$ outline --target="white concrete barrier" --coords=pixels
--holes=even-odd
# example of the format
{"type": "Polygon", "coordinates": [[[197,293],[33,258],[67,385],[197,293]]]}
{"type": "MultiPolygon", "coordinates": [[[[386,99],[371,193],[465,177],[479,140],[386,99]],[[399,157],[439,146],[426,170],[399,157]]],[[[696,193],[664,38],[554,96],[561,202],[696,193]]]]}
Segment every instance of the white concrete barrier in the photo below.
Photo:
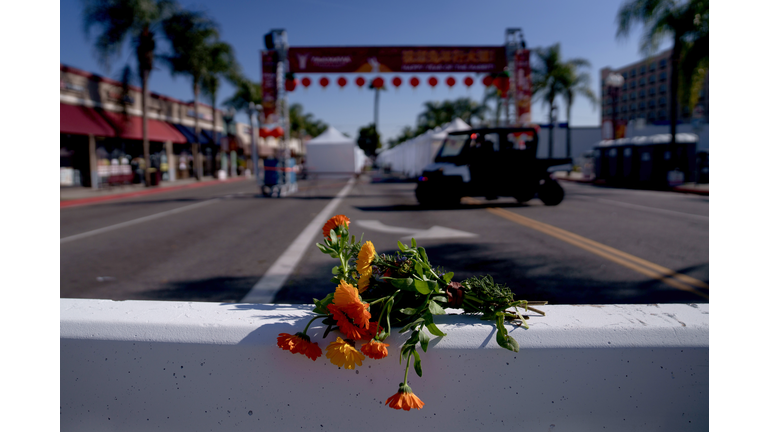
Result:
{"type": "MultiPolygon", "coordinates": [[[[390,338],[390,356],[382,360],[367,359],[355,370],[340,370],[323,357],[314,362],[276,347],[277,333],[301,331],[311,315],[309,307],[292,305],[191,303],[62,299],[60,338],[60,425],[62,431],[241,431],[315,430],[320,431],[490,430],[561,431],[700,431],[709,429],[708,304],[540,306],[547,316],[530,313],[530,329],[514,328],[510,333],[520,342],[521,352],[513,353],[497,347],[493,324],[470,317],[451,315],[436,317],[437,325],[449,336],[432,339],[428,353],[422,355],[423,379],[411,371],[408,382],[425,404],[423,410],[406,412],[388,408],[383,402],[397,391],[404,370],[397,359],[404,335],[390,338]]],[[[321,338],[323,330],[318,320],[308,333],[323,348],[336,337],[321,338]]]]}

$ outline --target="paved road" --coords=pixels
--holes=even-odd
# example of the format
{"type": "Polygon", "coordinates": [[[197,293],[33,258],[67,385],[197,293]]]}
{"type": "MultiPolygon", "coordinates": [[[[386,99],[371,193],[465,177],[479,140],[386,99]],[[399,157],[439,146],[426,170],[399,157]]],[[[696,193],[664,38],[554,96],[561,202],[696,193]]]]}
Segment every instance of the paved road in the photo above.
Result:
{"type": "MultiPolygon", "coordinates": [[[[536,199],[522,206],[507,198],[494,201],[465,199],[461,207],[448,210],[424,210],[415,203],[413,183],[372,183],[362,176],[332,214],[343,213],[352,219],[351,231],[374,242],[378,252],[395,252],[397,240],[409,236],[403,229],[426,230],[436,225],[477,235],[464,238],[432,238],[419,240],[433,262],[455,272],[458,280],[474,274],[488,274],[511,287],[519,298],[565,304],[707,302],[709,272],[708,197],[661,192],[604,188],[565,182],[566,200],[557,207],[545,207],[536,199]]],[[[261,198],[252,182],[175,192],[61,211],[61,297],[234,302],[246,296],[317,214],[321,212],[344,187],[345,181],[327,180],[302,184],[299,194],[278,199],[261,198]],[[79,238],[75,236],[105,228],[110,230],[79,238]]],[[[307,303],[333,289],[329,281],[334,261],[311,246],[273,296],[274,302],[307,303]]],[[[322,240],[318,229],[310,243],[322,240]]]]}

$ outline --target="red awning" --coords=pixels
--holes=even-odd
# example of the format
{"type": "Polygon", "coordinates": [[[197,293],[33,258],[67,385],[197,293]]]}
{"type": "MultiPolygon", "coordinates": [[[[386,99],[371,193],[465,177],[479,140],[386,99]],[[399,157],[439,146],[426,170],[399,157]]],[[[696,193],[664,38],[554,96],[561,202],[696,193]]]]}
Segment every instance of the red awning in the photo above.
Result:
{"type": "MultiPolygon", "coordinates": [[[[137,116],[130,116],[126,117],[122,114],[111,112],[103,112],[112,125],[117,129],[119,137],[127,139],[139,140],[143,140],[142,129],[142,118],[137,116]]],[[[183,135],[174,127],[170,124],[159,120],[148,119],[148,135],[150,141],[164,142],[169,141],[176,143],[186,143],[187,141],[183,135]]]]}
{"type": "Polygon", "coordinates": [[[115,132],[108,122],[93,109],[88,107],[71,105],[60,103],[60,132],[65,134],[88,135],[93,135],[103,137],[115,137],[115,132]]]}

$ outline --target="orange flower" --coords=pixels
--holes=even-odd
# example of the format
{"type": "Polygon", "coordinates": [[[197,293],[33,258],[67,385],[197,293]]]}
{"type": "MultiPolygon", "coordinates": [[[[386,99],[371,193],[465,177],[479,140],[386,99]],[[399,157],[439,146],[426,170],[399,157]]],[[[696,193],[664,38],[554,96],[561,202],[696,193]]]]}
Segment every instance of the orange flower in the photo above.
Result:
{"type": "Polygon", "coordinates": [[[381,359],[387,357],[388,353],[387,348],[390,345],[374,340],[372,340],[362,346],[361,350],[364,354],[370,358],[375,359],[381,359]]]}
{"type": "Polygon", "coordinates": [[[361,301],[356,289],[344,281],[341,281],[334,294],[333,304],[338,308],[335,308],[338,312],[328,309],[334,314],[334,318],[339,322],[339,326],[347,336],[356,340],[361,339],[358,337],[354,337],[344,329],[344,323],[348,322],[355,325],[361,329],[367,329],[371,315],[368,309],[369,305],[361,301]],[[341,316],[340,312],[343,312],[345,316],[341,316]],[[339,312],[339,317],[336,316],[339,312]]]}
{"type": "Polygon", "coordinates": [[[370,278],[372,274],[372,269],[371,264],[375,257],[376,253],[374,246],[371,241],[367,241],[362,246],[357,258],[356,264],[356,268],[360,276],[358,283],[358,291],[361,293],[365,291],[368,287],[370,278]]]}
{"type": "Polygon", "coordinates": [[[280,333],[278,337],[278,341],[277,345],[284,350],[288,350],[292,353],[305,355],[314,361],[322,354],[322,352],[317,343],[312,343],[307,335],[301,332],[292,335],[285,333],[280,333]]]}
{"type": "Polygon", "coordinates": [[[349,226],[350,219],[344,215],[336,215],[331,218],[327,221],[323,227],[323,233],[324,237],[330,237],[330,231],[342,225],[349,226]]]}
{"type": "Polygon", "coordinates": [[[395,409],[401,409],[408,411],[413,408],[420,409],[424,406],[424,403],[415,395],[407,384],[401,384],[398,392],[387,399],[386,404],[395,409]]]}
{"type": "MultiPolygon", "coordinates": [[[[365,328],[354,324],[347,313],[346,308],[341,308],[333,304],[327,306],[328,311],[332,314],[334,320],[336,320],[340,331],[348,338],[354,340],[359,340],[369,338],[368,333],[365,328]]],[[[371,314],[367,311],[369,319],[371,314]]]]}
{"type": "Polygon", "coordinates": [[[336,341],[329,344],[326,352],[326,356],[331,362],[333,364],[346,369],[355,369],[355,365],[362,366],[362,362],[364,358],[363,354],[362,354],[354,348],[354,342],[344,340],[339,337],[338,336],[336,341]]]}
{"type": "Polygon", "coordinates": [[[342,307],[351,304],[360,302],[357,289],[352,286],[346,282],[342,280],[339,286],[337,286],[334,296],[333,303],[337,305],[342,307]]]}

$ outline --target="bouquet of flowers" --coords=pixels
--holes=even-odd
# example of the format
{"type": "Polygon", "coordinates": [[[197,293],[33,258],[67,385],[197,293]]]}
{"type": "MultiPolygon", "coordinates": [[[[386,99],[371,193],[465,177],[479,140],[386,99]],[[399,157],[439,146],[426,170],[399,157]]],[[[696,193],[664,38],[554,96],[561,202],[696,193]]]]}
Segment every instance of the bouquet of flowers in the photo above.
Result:
{"type": "Polygon", "coordinates": [[[380,359],[387,357],[389,344],[385,343],[393,328],[400,328],[399,333],[410,332],[410,336],[400,349],[400,364],[405,360],[405,375],[397,393],[387,399],[386,403],[392,408],[406,410],[422,408],[424,404],[413,392],[408,383],[408,373],[412,363],[417,375],[422,376],[421,360],[418,347],[426,354],[431,335],[439,337],[447,336],[434,323],[434,316],[445,314],[445,307],[461,309],[467,314],[477,314],[480,319],[494,321],[497,329],[496,340],[501,347],[517,353],[519,345],[505,327],[505,321],[511,321],[528,328],[526,318],[517,308],[531,309],[543,315],[541,311],[531,308],[526,300],[515,300],[510,289],[493,281],[490,276],[472,277],[461,282],[452,281],[454,273],[432,266],[423,247],[418,247],[414,239],[409,247],[398,241],[399,252],[394,255],[377,255],[373,243],[356,240],[349,232],[350,219],[343,215],[337,215],[327,221],[323,228],[324,244],[316,244],[322,252],[338,259],[341,263],[332,269],[333,279],[336,289],[321,300],[314,299],[315,315],[301,332],[295,334],[281,333],[277,339],[277,346],[294,354],[305,355],[314,361],[322,355],[322,351],[316,342],[311,342],[307,332],[312,322],[320,318],[326,327],[324,338],[332,331],[337,331],[344,335],[328,345],[325,356],[338,368],[353,369],[361,365],[365,358],[380,359]],[[358,352],[356,341],[365,341],[358,352]]]}

